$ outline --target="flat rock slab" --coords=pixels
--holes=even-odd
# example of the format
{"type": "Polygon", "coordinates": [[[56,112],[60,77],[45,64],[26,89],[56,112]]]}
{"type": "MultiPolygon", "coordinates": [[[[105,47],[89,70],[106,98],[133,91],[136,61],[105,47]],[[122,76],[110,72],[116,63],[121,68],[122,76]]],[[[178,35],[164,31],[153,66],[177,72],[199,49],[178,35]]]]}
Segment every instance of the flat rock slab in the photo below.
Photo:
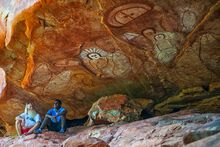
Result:
{"type": "Polygon", "coordinates": [[[89,127],[83,127],[85,126],[69,128],[65,134],[61,134],[53,132],[44,132],[38,135],[30,135],[23,138],[17,138],[8,137],[0,139],[0,147],[15,147],[19,146],[23,147],[50,146],[56,147],[61,146],[67,147],[74,146],[87,146],[100,147],[98,146],[123,147],[127,146],[136,147],[168,146],[172,147],[189,145],[190,147],[199,146],[203,143],[203,146],[211,144],[213,139],[214,146],[219,144],[219,141],[217,139],[219,136],[218,132],[220,132],[220,123],[218,123],[220,119],[220,114],[216,114],[212,113],[203,114],[188,112],[180,112],[156,117],[150,119],[142,120],[130,123],[126,123],[106,125],[100,125],[89,127]],[[215,134],[215,136],[210,136],[215,134]]]}

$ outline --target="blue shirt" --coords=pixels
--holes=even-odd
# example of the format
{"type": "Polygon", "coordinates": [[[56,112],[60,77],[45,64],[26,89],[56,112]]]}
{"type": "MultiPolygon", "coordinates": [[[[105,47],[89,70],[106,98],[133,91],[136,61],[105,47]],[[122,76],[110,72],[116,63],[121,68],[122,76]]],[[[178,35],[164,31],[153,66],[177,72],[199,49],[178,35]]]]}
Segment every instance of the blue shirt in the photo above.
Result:
{"type": "MultiPolygon", "coordinates": [[[[59,110],[58,110],[54,108],[50,109],[47,113],[48,115],[55,116],[58,114],[63,113],[61,112],[65,111],[65,108],[61,107],[60,108],[59,110]]],[[[56,119],[57,122],[60,122],[61,120],[61,116],[57,116],[56,119]]],[[[51,119],[52,122],[56,123],[54,119],[51,119]]]]}

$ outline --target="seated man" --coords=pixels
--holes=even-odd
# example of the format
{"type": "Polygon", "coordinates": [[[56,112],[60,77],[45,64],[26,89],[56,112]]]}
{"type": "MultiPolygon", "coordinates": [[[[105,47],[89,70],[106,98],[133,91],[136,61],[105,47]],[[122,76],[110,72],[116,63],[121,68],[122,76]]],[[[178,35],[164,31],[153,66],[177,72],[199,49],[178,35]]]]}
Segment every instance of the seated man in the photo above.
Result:
{"type": "Polygon", "coordinates": [[[16,121],[15,125],[17,133],[19,136],[24,135],[28,135],[34,132],[34,130],[38,127],[39,127],[41,120],[40,115],[37,113],[36,112],[33,107],[31,103],[27,103],[29,104],[26,104],[24,113],[23,113],[16,117],[16,121]]]}
{"type": "Polygon", "coordinates": [[[45,116],[45,117],[39,129],[37,129],[35,133],[41,133],[45,126],[47,125],[48,130],[50,131],[54,131],[62,133],[64,133],[66,129],[66,114],[67,112],[65,108],[61,107],[62,103],[59,99],[56,99],[54,103],[54,108],[50,109],[45,116]]]}

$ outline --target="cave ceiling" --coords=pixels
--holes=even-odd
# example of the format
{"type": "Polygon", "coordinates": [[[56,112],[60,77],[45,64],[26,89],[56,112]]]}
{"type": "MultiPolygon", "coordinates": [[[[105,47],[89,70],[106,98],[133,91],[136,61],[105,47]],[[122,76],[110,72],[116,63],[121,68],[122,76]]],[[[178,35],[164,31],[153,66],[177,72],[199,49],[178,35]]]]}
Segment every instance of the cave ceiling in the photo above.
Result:
{"type": "Polygon", "coordinates": [[[198,86],[206,86],[213,82],[220,82],[220,0],[113,0],[0,0],[0,67],[3,68],[7,76],[7,86],[6,91],[0,100],[0,107],[5,109],[0,111],[0,116],[2,120],[10,124],[13,122],[15,114],[9,112],[21,112],[25,103],[31,101],[37,105],[40,104],[38,108],[43,114],[52,102],[54,98],[60,98],[69,112],[67,118],[73,118],[85,115],[93,102],[102,96],[118,93],[126,94],[134,98],[142,98],[144,97],[156,100],[162,99],[171,93],[180,89],[198,86]]]}

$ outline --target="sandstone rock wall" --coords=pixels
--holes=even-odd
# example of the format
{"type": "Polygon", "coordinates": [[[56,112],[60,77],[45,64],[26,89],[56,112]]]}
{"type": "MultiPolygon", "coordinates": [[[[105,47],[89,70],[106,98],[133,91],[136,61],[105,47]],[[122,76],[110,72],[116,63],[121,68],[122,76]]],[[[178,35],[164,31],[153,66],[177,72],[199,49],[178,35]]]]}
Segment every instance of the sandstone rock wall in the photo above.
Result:
{"type": "Polygon", "coordinates": [[[220,76],[220,57],[219,48],[220,30],[219,26],[220,0],[166,0],[99,0],[95,1],[89,0],[26,0],[22,1],[12,0],[1,0],[0,5],[0,65],[6,72],[8,85],[6,94],[0,101],[0,118],[9,125],[13,125],[14,121],[14,116],[21,112],[26,101],[33,101],[41,114],[45,113],[47,108],[51,106],[53,99],[60,98],[68,110],[68,118],[76,118],[86,115],[93,102],[94,102],[100,97],[118,93],[125,94],[133,98],[149,98],[158,103],[175,94],[184,88],[199,86],[207,87],[211,82],[219,82],[220,76]]]}

